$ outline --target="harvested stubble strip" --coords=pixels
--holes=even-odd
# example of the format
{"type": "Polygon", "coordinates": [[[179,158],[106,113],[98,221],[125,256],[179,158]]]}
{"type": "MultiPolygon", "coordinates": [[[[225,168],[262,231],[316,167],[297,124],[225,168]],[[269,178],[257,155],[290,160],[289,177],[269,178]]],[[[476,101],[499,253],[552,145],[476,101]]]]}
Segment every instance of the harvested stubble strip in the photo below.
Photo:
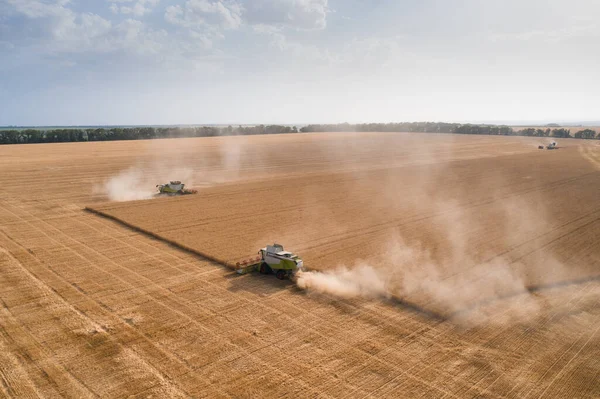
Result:
{"type": "Polygon", "coordinates": [[[93,208],[86,206],[83,210],[101,216],[119,223],[133,230],[149,236],[155,239],[166,243],[174,247],[178,248],[187,252],[219,264],[230,269],[235,269],[235,265],[230,263],[225,260],[217,258],[206,253],[201,252],[196,249],[186,246],[176,241],[165,238],[153,232],[134,225],[117,217],[93,208]]]}

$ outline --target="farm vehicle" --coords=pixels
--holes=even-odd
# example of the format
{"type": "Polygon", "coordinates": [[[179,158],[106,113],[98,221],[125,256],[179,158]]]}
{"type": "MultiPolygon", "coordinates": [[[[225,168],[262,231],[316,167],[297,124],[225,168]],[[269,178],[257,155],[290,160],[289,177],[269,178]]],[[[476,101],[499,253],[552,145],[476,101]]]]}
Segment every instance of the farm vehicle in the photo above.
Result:
{"type": "Polygon", "coordinates": [[[558,149],[557,144],[555,141],[552,141],[544,147],[543,145],[538,145],[538,149],[542,149],[543,150],[544,148],[548,150],[558,149]]]}
{"type": "Polygon", "coordinates": [[[299,256],[284,250],[283,246],[278,244],[268,245],[257,252],[259,256],[245,260],[236,264],[236,272],[239,274],[245,274],[256,271],[262,274],[275,274],[278,279],[282,280],[287,278],[291,278],[299,271],[303,269],[303,261],[299,256]]]}
{"type": "Polygon", "coordinates": [[[170,181],[169,183],[165,184],[158,185],[156,186],[160,194],[169,195],[182,195],[195,194],[198,192],[195,190],[184,189],[185,185],[179,181],[170,181]]]}

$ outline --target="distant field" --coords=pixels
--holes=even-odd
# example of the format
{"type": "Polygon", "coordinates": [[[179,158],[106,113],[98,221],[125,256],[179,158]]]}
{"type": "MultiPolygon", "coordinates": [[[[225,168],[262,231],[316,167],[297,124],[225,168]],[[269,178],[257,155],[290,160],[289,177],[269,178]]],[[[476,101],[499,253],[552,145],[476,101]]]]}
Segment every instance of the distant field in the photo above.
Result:
{"type": "Polygon", "coordinates": [[[0,396],[15,397],[385,397],[600,398],[600,245],[600,146],[598,141],[563,139],[554,151],[536,149],[548,139],[441,134],[320,133],[306,134],[116,142],[0,146],[0,357],[0,396]],[[238,276],[226,267],[131,229],[121,223],[84,211],[86,206],[230,265],[273,240],[302,255],[308,267],[333,272],[338,266],[370,268],[392,296],[375,290],[341,297],[315,286],[307,292],[290,282],[260,275],[238,276]],[[155,184],[178,178],[201,191],[195,196],[128,201],[137,198],[152,198],[155,184]]]}

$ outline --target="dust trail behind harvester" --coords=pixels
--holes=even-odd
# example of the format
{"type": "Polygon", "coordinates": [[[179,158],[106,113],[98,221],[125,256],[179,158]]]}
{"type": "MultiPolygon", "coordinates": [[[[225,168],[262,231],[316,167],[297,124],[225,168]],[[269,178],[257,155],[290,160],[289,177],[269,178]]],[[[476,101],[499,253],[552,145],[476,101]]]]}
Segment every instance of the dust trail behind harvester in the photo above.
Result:
{"type": "Polygon", "coordinates": [[[329,272],[303,271],[298,272],[296,279],[296,283],[300,288],[333,295],[345,298],[362,297],[376,298],[381,297],[388,297],[391,295],[386,286],[386,282],[373,267],[365,265],[361,265],[350,269],[343,267],[337,269],[329,272]]]}
{"type": "Polygon", "coordinates": [[[122,171],[106,180],[102,185],[98,185],[94,187],[94,193],[106,196],[111,201],[119,202],[151,199],[157,194],[156,185],[167,183],[171,180],[180,180],[185,182],[186,186],[193,186],[195,173],[191,168],[171,167],[165,167],[161,165],[154,165],[152,166],[136,166],[122,171]]]}
{"type": "MultiPolygon", "coordinates": [[[[332,270],[299,272],[296,282],[299,288],[312,292],[348,298],[356,297],[388,299],[393,298],[413,305],[426,311],[461,321],[474,318],[479,322],[491,322],[480,311],[480,304],[488,304],[493,300],[518,295],[521,306],[504,313],[501,319],[495,314],[495,322],[527,319],[539,313],[539,299],[527,289],[542,277],[544,281],[560,279],[568,274],[564,265],[547,251],[540,255],[533,255],[523,264],[511,250],[522,243],[522,238],[539,237],[548,231],[553,216],[544,208],[542,195],[533,190],[526,198],[502,190],[509,185],[502,171],[490,171],[479,181],[473,181],[469,188],[479,187],[487,196],[474,201],[485,201],[481,208],[471,206],[473,198],[466,193],[454,189],[446,173],[437,166],[424,166],[419,169],[420,177],[409,188],[394,180],[382,185],[376,200],[386,202],[380,207],[418,215],[427,215],[423,221],[396,228],[384,239],[385,249],[353,264],[332,265],[332,270]],[[493,229],[494,237],[486,241],[485,233],[493,229]],[[451,197],[440,193],[451,192],[451,197]]],[[[363,218],[368,215],[376,220],[380,215],[365,208],[363,218]]],[[[347,196],[358,196],[363,187],[357,186],[347,196]]],[[[418,148],[420,158],[427,155],[427,148],[418,148]]]]}
{"type": "MultiPolygon", "coordinates": [[[[480,303],[485,303],[511,295],[521,295],[521,307],[503,315],[502,322],[511,321],[534,316],[539,310],[538,300],[529,293],[525,278],[510,267],[509,263],[499,259],[480,265],[465,272],[449,278],[444,277],[446,267],[421,258],[422,254],[417,254],[415,259],[392,259],[390,264],[381,269],[364,264],[351,268],[342,267],[329,271],[304,271],[297,274],[296,284],[308,292],[331,295],[347,299],[359,297],[374,299],[394,299],[418,308],[425,312],[463,322],[472,322],[475,316],[479,322],[492,320],[483,320],[479,311],[480,303]]],[[[409,249],[398,247],[400,252],[413,252],[409,249]]],[[[494,322],[500,322],[498,316],[494,315],[494,322]]]]}
{"type": "Polygon", "coordinates": [[[108,200],[117,202],[149,199],[153,198],[157,192],[156,185],[165,184],[174,179],[183,182],[187,188],[200,188],[237,179],[239,175],[240,166],[244,161],[244,151],[247,140],[241,137],[215,137],[200,140],[192,139],[160,139],[148,141],[136,160],[135,164],[108,178],[104,182],[93,186],[93,194],[105,196],[108,200]]]}
{"type": "Polygon", "coordinates": [[[121,172],[105,181],[103,185],[95,187],[94,192],[100,194],[106,195],[110,201],[115,201],[117,202],[150,199],[154,193],[146,178],[144,178],[145,174],[143,170],[136,168],[131,168],[121,172]]]}

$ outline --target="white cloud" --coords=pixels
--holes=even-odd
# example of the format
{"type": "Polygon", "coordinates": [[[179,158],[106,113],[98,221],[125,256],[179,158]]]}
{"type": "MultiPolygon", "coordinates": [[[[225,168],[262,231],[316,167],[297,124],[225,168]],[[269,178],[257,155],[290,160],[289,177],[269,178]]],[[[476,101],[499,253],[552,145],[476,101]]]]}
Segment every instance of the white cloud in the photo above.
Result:
{"type": "Polygon", "coordinates": [[[245,18],[250,24],[257,25],[266,25],[281,26],[304,30],[320,30],[325,28],[327,23],[327,14],[331,11],[328,6],[328,0],[253,0],[246,3],[245,8],[245,18]]]}
{"type": "Polygon", "coordinates": [[[291,59],[300,62],[308,62],[314,66],[316,61],[322,66],[330,65],[335,60],[336,56],[329,51],[316,45],[297,42],[289,39],[282,33],[282,28],[262,24],[253,26],[253,31],[258,34],[264,35],[269,38],[269,47],[284,53],[291,59]]]}
{"type": "Polygon", "coordinates": [[[69,2],[65,0],[60,0],[50,3],[37,0],[7,0],[8,4],[13,6],[16,11],[17,12],[31,18],[56,17],[60,17],[64,15],[67,10],[64,6],[69,2]]]}
{"type": "MultiPolygon", "coordinates": [[[[141,20],[129,19],[115,24],[94,13],[77,13],[68,7],[68,0],[58,0],[50,3],[37,0],[8,0],[13,7],[13,12],[28,17],[24,24],[24,28],[33,27],[40,30],[44,38],[33,45],[32,50],[41,53],[51,54],[64,53],[104,53],[125,50],[137,54],[157,54],[162,49],[168,47],[167,33],[163,30],[152,30],[142,24],[141,20]]],[[[157,0],[141,1],[145,4],[156,4],[157,0]]]]}
{"type": "Polygon", "coordinates": [[[281,32],[282,28],[277,26],[262,24],[257,24],[252,26],[252,28],[255,33],[264,34],[273,34],[281,32]]]}
{"type": "Polygon", "coordinates": [[[179,25],[183,25],[182,20],[183,14],[183,10],[180,5],[177,5],[173,6],[168,6],[165,12],[165,20],[170,23],[172,24],[179,25]]]}
{"type": "Polygon", "coordinates": [[[159,54],[161,50],[167,46],[166,31],[155,31],[147,28],[141,21],[133,19],[127,19],[115,25],[96,15],[88,14],[82,14],[62,31],[53,42],[48,45],[47,50],[52,52],[67,53],[83,53],[87,52],[98,53],[107,53],[125,50],[130,53],[142,55],[159,54]]]}
{"type": "Polygon", "coordinates": [[[180,45],[184,48],[186,52],[194,52],[213,49],[215,41],[224,39],[223,31],[238,29],[242,24],[242,8],[239,3],[232,1],[187,0],[183,6],[177,5],[167,7],[165,11],[164,17],[167,22],[173,25],[181,27],[187,35],[188,41],[183,41],[180,45]]]}
{"type": "Polygon", "coordinates": [[[152,11],[152,10],[159,2],[159,0],[107,0],[112,3],[109,8],[113,13],[131,14],[137,17],[140,17],[152,11]],[[131,5],[118,5],[114,3],[126,3],[131,5]]]}
{"type": "Polygon", "coordinates": [[[171,24],[187,29],[191,38],[199,40],[203,48],[212,48],[215,39],[224,37],[222,31],[237,29],[246,24],[251,26],[254,33],[270,35],[270,45],[281,50],[296,52],[301,52],[304,47],[314,55],[318,49],[314,46],[304,46],[296,43],[290,43],[283,34],[283,29],[312,30],[325,29],[327,15],[330,11],[328,7],[328,0],[249,0],[242,3],[240,0],[188,0],[182,5],[173,5],[166,8],[164,16],[165,20],[171,24]]]}
{"type": "Polygon", "coordinates": [[[10,50],[14,49],[15,45],[10,42],[6,41],[0,41],[0,49],[5,49],[10,50]]]}
{"type": "Polygon", "coordinates": [[[115,27],[108,42],[113,44],[111,49],[115,50],[122,49],[142,55],[157,54],[161,54],[169,48],[167,31],[161,30],[153,30],[146,27],[141,21],[132,19],[127,19],[115,27]]]}
{"type": "Polygon", "coordinates": [[[213,48],[213,46],[215,35],[207,33],[201,33],[194,31],[190,31],[190,35],[198,45],[200,48],[205,49],[209,49],[213,48]]]}
{"type": "Polygon", "coordinates": [[[586,24],[584,25],[576,25],[564,27],[557,29],[550,29],[546,30],[540,29],[508,33],[497,33],[492,35],[491,38],[494,41],[504,41],[517,40],[522,41],[539,40],[549,42],[556,42],[581,37],[595,37],[600,36],[600,25],[596,24],[586,24]]]}
{"type": "Polygon", "coordinates": [[[77,14],[65,6],[69,3],[65,0],[60,0],[50,3],[37,0],[8,0],[13,7],[15,12],[24,16],[31,20],[36,20],[31,25],[36,28],[41,29],[54,40],[51,42],[58,44],[62,47],[69,46],[75,43],[88,43],[110,31],[112,25],[111,22],[95,14],[89,13],[85,13],[77,14]]]}
{"type": "Polygon", "coordinates": [[[183,7],[179,5],[171,6],[167,7],[165,14],[165,20],[172,24],[194,29],[210,27],[214,28],[231,29],[238,29],[242,24],[242,8],[240,4],[234,1],[226,1],[218,0],[214,1],[204,0],[188,0],[183,7]]]}

